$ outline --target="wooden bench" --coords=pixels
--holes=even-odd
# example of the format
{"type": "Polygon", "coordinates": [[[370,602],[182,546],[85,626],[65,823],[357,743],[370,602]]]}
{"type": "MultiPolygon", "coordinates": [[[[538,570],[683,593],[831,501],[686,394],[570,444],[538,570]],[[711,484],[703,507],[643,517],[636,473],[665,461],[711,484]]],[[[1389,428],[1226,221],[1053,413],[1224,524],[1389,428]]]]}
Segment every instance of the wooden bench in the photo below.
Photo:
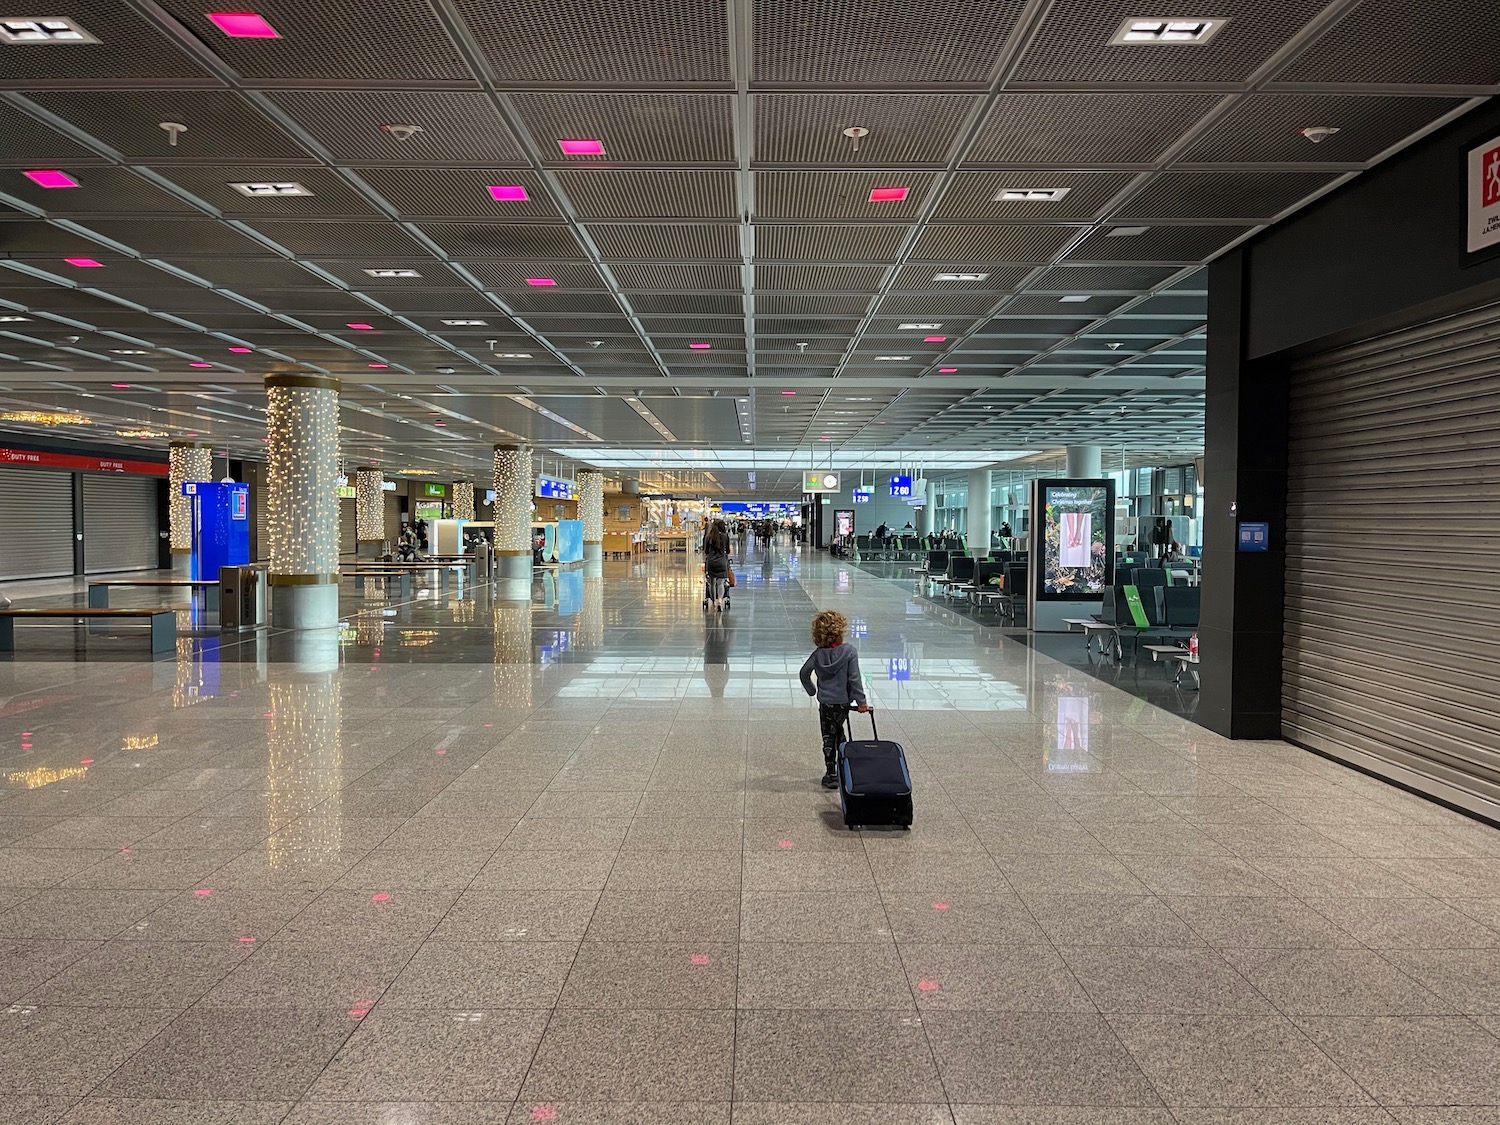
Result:
{"type": "Polygon", "coordinates": [[[162,579],[143,579],[114,579],[89,582],[87,588],[87,603],[90,608],[110,608],[110,589],[118,587],[167,588],[186,588],[196,592],[199,588],[204,591],[205,609],[211,612],[218,612],[220,585],[219,580],[162,579]]]}
{"type": "Polygon", "coordinates": [[[74,606],[50,608],[0,608],[0,652],[14,652],[14,627],[16,619],[70,619],[87,621],[148,620],[150,627],[151,651],[155,654],[175,652],[176,643],[176,610],[160,608],[84,608],[74,606]]]}
{"type": "Polygon", "coordinates": [[[1171,645],[1144,645],[1145,649],[1152,653],[1153,661],[1164,659],[1177,662],[1177,669],[1173,679],[1174,684],[1180,684],[1184,672],[1189,672],[1193,677],[1195,687],[1200,686],[1199,675],[1197,669],[1200,661],[1198,656],[1179,646],[1171,645]]]}

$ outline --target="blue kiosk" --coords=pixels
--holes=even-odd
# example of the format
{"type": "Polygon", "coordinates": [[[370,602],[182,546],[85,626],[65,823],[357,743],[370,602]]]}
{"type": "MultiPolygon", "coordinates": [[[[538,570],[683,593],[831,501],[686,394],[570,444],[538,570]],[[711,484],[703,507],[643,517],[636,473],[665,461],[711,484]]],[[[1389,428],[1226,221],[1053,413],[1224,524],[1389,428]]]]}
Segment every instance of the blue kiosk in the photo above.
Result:
{"type": "Polygon", "coordinates": [[[248,484],[233,482],[182,482],[183,494],[192,497],[192,533],[191,578],[200,581],[217,581],[222,567],[246,565],[250,562],[248,503],[248,484]]]}

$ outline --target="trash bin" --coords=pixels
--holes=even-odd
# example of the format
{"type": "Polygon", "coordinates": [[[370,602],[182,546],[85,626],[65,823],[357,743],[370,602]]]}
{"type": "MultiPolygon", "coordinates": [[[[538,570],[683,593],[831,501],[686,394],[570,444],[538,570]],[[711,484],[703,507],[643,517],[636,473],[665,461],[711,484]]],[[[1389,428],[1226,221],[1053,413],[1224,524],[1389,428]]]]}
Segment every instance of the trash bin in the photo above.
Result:
{"type": "Polygon", "coordinates": [[[220,628],[241,630],[257,628],[265,624],[265,581],[264,568],[251,565],[237,565],[220,568],[220,628]]]}

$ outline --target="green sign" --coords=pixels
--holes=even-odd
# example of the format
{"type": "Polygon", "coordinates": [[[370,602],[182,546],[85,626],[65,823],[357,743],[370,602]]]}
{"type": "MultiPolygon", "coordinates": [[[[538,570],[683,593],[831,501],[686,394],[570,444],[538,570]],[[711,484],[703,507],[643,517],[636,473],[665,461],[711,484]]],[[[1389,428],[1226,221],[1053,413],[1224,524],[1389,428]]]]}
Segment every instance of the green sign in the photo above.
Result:
{"type": "Polygon", "coordinates": [[[357,498],[357,491],[355,487],[346,485],[337,487],[337,495],[342,499],[352,499],[357,498]]]}
{"type": "Polygon", "coordinates": [[[424,483],[423,487],[425,496],[442,498],[445,494],[445,486],[440,484],[428,483],[424,483]]]}

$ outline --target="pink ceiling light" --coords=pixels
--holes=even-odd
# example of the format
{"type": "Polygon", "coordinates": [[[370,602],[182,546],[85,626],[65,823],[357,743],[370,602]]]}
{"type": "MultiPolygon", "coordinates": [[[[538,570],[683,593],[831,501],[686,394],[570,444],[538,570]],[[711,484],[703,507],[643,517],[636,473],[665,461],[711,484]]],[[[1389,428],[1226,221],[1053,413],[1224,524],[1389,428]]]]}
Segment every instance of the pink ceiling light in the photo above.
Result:
{"type": "Polygon", "coordinates": [[[604,150],[601,141],[596,139],[560,139],[558,143],[562,151],[568,155],[603,155],[604,150]]]}
{"type": "Polygon", "coordinates": [[[268,22],[265,18],[254,12],[212,12],[205,15],[225,34],[231,37],[250,38],[280,38],[279,34],[268,22]]]}
{"type": "Polygon", "coordinates": [[[103,264],[95,259],[84,257],[69,257],[64,260],[69,264],[79,268],[103,268],[103,264]]]}
{"type": "Polygon", "coordinates": [[[369,331],[374,330],[374,326],[366,323],[358,322],[351,322],[346,324],[346,327],[354,330],[369,331]]]}
{"type": "Polygon", "coordinates": [[[902,186],[894,187],[878,187],[871,190],[869,197],[869,202],[894,201],[904,200],[909,188],[902,186]]]}
{"type": "Polygon", "coordinates": [[[124,383],[111,383],[111,387],[115,389],[129,389],[132,384],[124,383]]]}
{"type": "Polygon", "coordinates": [[[944,367],[938,369],[939,373],[956,373],[959,369],[955,367],[944,367]]]}
{"type": "Polygon", "coordinates": [[[516,185],[491,185],[487,187],[493,199],[500,201],[527,201],[529,197],[524,186],[516,185]]]}
{"type": "Polygon", "coordinates": [[[249,354],[253,352],[253,349],[248,347],[231,347],[227,350],[232,353],[243,354],[249,354]]]}
{"type": "Polygon", "coordinates": [[[38,185],[44,188],[77,188],[80,184],[67,174],[59,170],[29,170],[22,173],[38,185]]]}
{"type": "Polygon", "coordinates": [[[388,365],[384,363],[371,363],[367,366],[372,369],[384,369],[388,368],[388,365]]]}
{"type": "Polygon", "coordinates": [[[794,396],[798,393],[794,390],[784,390],[780,393],[784,396],[794,396]]]}
{"type": "Polygon", "coordinates": [[[939,335],[932,335],[924,337],[924,342],[945,342],[947,337],[939,335]]]}
{"type": "Polygon", "coordinates": [[[528,285],[541,287],[554,286],[558,283],[553,279],[547,278],[529,278],[525,280],[528,285]]]}
{"type": "Polygon", "coordinates": [[[690,349],[697,350],[707,350],[711,349],[711,344],[704,342],[695,342],[688,345],[690,349]]]}
{"type": "Polygon", "coordinates": [[[189,364],[191,368],[205,369],[212,368],[214,365],[208,362],[194,362],[189,364]]]}

